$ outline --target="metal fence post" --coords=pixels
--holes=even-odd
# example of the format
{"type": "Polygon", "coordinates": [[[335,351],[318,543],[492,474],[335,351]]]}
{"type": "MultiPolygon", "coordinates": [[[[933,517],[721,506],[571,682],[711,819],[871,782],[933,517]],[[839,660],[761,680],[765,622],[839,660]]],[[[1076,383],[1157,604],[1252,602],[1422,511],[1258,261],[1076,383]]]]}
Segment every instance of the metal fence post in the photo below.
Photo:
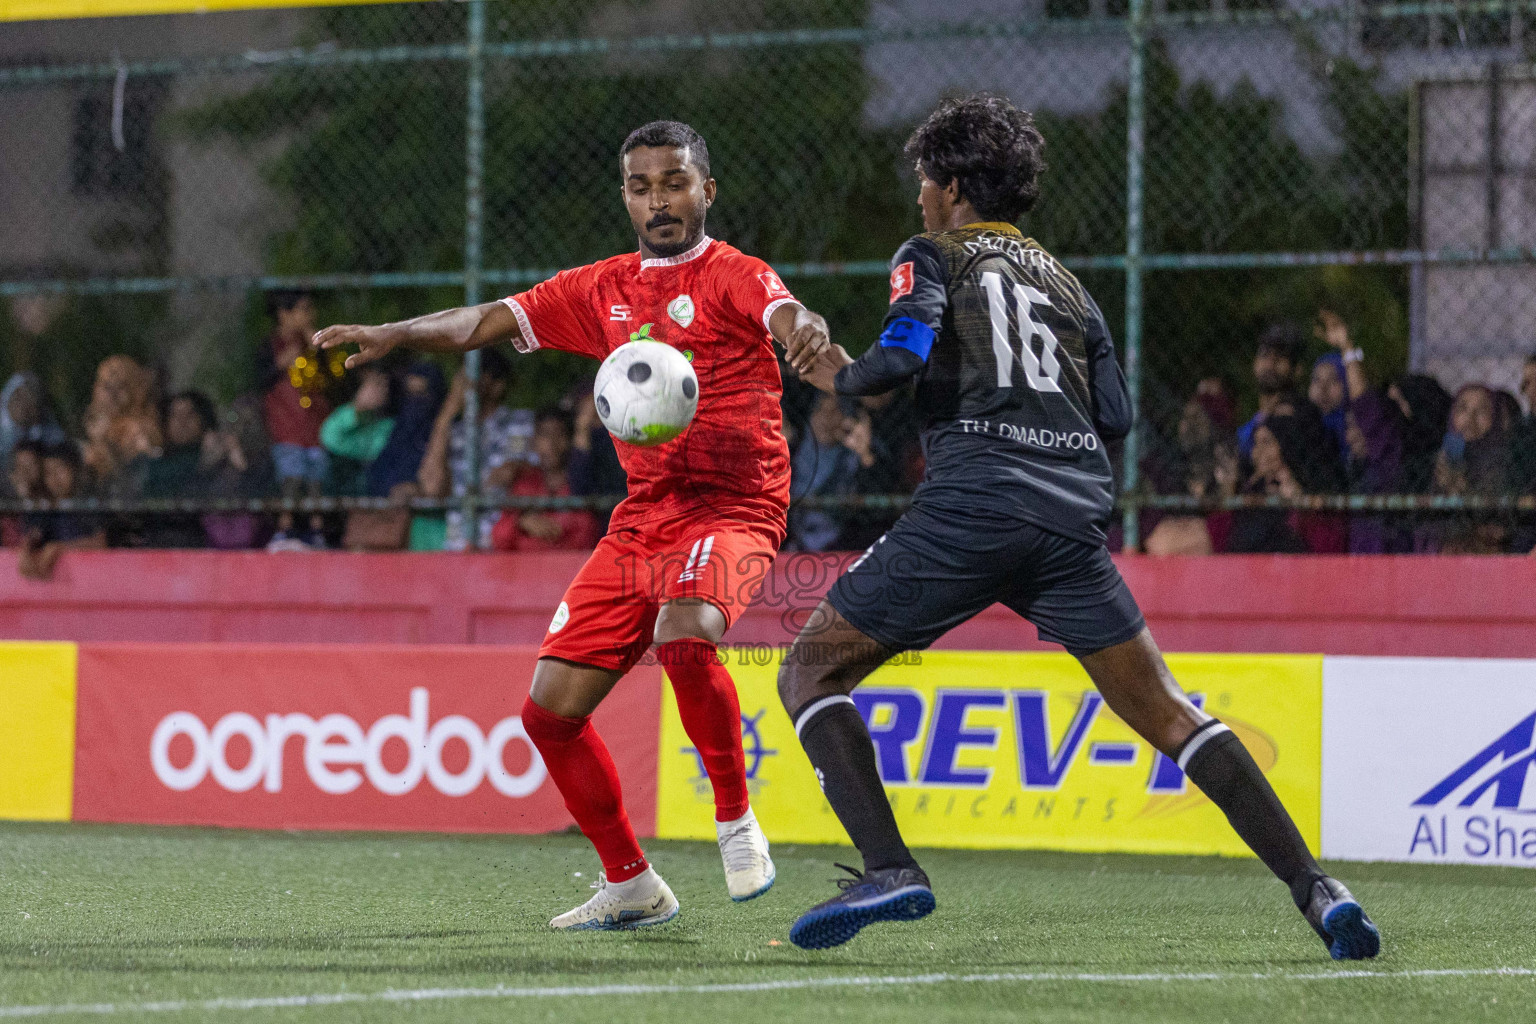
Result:
{"type": "MultiPolygon", "coordinates": [[[[483,87],[485,28],[484,0],[467,0],[466,158],[465,184],[466,210],[464,249],[464,304],[473,307],[481,301],[483,205],[483,152],[485,124],[483,87]]],[[[481,495],[480,439],[481,429],[477,386],[480,368],[480,352],[472,351],[465,356],[464,369],[469,382],[464,411],[467,450],[468,484],[462,505],[469,551],[480,547],[478,513],[481,495]]]]}
{"type": "Polygon", "coordinates": [[[1137,419],[1125,440],[1123,450],[1122,494],[1130,498],[1125,504],[1123,519],[1123,551],[1134,551],[1140,547],[1138,507],[1133,496],[1138,484],[1141,372],[1143,265],[1143,166],[1145,140],[1145,108],[1146,0],[1130,0],[1128,25],[1130,50],[1128,70],[1126,204],[1124,368],[1133,412],[1137,419]]]}

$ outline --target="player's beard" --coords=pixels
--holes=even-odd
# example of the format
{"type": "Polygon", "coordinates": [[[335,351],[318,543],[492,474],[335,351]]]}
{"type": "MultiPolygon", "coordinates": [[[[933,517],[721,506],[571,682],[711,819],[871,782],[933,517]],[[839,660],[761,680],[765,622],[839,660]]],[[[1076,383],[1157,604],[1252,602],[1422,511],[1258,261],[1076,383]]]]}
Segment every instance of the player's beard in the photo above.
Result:
{"type": "Polygon", "coordinates": [[[704,226],[702,220],[695,225],[683,220],[684,232],[681,241],[669,243],[654,241],[647,237],[645,239],[645,247],[658,258],[668,258],[682,254],[697,245],[704,233],[704,226]]]}

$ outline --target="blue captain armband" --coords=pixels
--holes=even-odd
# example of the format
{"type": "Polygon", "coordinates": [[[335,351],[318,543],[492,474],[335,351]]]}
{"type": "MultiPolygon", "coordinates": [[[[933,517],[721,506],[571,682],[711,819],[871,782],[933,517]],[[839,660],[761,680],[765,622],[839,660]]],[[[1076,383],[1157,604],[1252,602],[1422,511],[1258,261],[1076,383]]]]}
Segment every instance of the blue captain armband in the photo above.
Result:
{"type": "Polygon", "coordinates": [[[914,353],[926,364],[935,338],[935,331],[926,324],[908,317],[900,317],[890,322],[879,339],[879,344],[883,347],[893,347],[902,348],[914,353]]]}

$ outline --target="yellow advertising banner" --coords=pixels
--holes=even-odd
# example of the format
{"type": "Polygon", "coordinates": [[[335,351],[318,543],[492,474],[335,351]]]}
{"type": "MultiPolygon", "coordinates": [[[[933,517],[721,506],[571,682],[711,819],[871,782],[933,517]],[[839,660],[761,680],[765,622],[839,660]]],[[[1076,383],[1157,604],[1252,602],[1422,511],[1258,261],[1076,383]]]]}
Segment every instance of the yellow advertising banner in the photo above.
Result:
{"type": "Polygon", "coordinates": [[[0,819],[66,821],[71,817],[74,767],[77,648],[73,643],[0,643],[0,753],[0,819]]]}
{"type": "Polygon", "coordinates": [[[333,6],[401,2],[405,0],[0,0],[0,21],[15,21],[89,18],[152,14],[193,13],[245,9],[333,6]]]}
{"type": "MultiPolygon", "coordinates": [[[[1219,809],[1189,784],[1174,762],[1155,751],[1108,709],[1075,659],[1065,654],[928,651],[908,653],[870,676],[853,696],[869,727],[888,795],[907,842],[915,846],[1249,855],[1219,809]]],[[[1231,727],[1252,753],[1315,852],[1320,834],[1322,656],[1189,654],[1168,656],[1169,667],[1192,698],[1231,727]]],[[[738,647],[727,654],[740,693],[749,784],[755,812],[772,841],[846,843],[847,839],[818,786],[775,691],[779,653],[738,647]]],[[[684,731],[669,686],[663,697],[657,835],[664,838],[714,838],[711,789],[684,731]]]]}

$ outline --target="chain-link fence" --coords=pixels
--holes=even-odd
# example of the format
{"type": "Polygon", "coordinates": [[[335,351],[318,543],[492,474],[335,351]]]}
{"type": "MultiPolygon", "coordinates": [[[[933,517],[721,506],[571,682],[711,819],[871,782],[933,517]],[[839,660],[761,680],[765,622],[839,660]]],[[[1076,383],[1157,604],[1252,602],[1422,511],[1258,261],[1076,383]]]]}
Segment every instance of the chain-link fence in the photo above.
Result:
{"type": "MultiPolygon", "coordinates": [[[[1273,5],[1262,0],[945,0],[624,3],[613,0],[473,0],[151,17],[13,25],[0,40],[0,298],[0,369],[37,371],[64,424],[86,420],[97,363],[119,352],[158,368],[165,390],[195,385],[228,401],[262,383],[257,341],[269,328],[265,298],[282,289],[312,289],[321,322],[389,320],[502,293],[634,244],[616,194],[615,152],[630,128],[659,116],[690,121],[708,138],[721,191],[710,232],[770,261],[853,352],[879,331],[889,254],[920,225],[901,145],[914,124],[946,93],[997,90],[1036,113],[1049,147],[1042,202],[1023,227],[1082,276],[1116,331],[1142,424],[1120,454],[1125,543],[1163,550],[1240,549],[1252,532],[1322,551],[1369,519],[1386,550],[1519,545],[1521,494],[1536,486],[1530,411],[1536,380],[1515,400],[1536,336],[1536,80],[1530,72],[1536,2],[1273,5]]],[[[511,402],[541,406],[591,373],[580,360],[543,356],[520,363],[511,402]]],[[[805,429],[805,407],[790,396],[791,419],[805,429]]]]}

